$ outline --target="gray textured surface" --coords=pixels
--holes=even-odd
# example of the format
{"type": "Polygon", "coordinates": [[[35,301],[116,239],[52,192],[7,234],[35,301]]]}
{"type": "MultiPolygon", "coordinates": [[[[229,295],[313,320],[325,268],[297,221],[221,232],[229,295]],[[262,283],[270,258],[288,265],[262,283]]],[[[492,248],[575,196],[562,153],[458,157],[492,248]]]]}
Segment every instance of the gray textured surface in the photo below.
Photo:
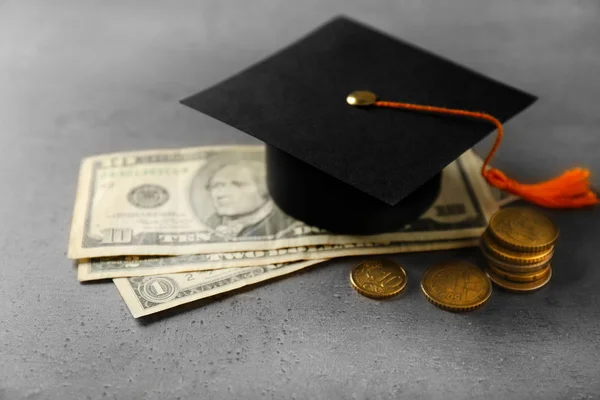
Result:
{"type": "Polygon", "coordinates": [[[417,1],[157,1],[0,1],[0,178],[3,188],[0,202],[0,399],[166,398],[351,398],[355,399],[418,398],[600,398],[599,210],[551,212],[562,232],[552,285],[530,296],[510,295],[497,290],[484,310],[462,316],[443,312],[426,303],[417,286],[426,266],[454,257],[473,258],[474,250],[397,256],[408,272],[410,281],[406,294],[389,302],[375,302],[359,296],[348,286],[348,271],[356,260],[339,260],[258,288],[143,321],[132,319],[112,283],[81,285],[65,255],[79,160],[89,154],[132,149],[252,142],[247,136],[177,104],[178,100],[258,60],[337,13],[344,12],[541,96],[539,103],[511,123],[496,164],[524,180],[545,178],[575,164],[590,166],[596,173],[594,183],[600,187],[599,127],[600,123],[600,3],[596,0],[497,1],[493,0],[417,1]]]}

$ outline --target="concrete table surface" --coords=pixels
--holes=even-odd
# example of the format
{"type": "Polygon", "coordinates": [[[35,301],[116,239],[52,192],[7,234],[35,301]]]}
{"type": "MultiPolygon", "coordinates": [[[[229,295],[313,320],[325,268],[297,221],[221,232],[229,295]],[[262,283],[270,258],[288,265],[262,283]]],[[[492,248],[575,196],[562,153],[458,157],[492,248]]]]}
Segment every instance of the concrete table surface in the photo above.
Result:
{"type": "MultiPolygon", "coordinates": [[[[577,399],[600,398],[600,210],[548,211],[562,230],[551,285],[532,295],[513,295],[497,290],[484,310],[462,315],[443,312],[427,303],[417,285],[427,266],[453,258],[474,259],[475,249],[394,256],[406,268],[410,281],[406,294],[390,301],[378,302],[361,297],[349,286],[348,273],[357,259],[339,259],[275,282],[143,320],[133,320],[112,283],[78,284],[73,263],[66,258],[67,241],[80,159],[90,154],[125,150],[255,142],[246,135],[178,104],[178,100],[252,64],[337,14],[344,13],[540,96],[539,102],[507,125],[507,137],[494,164],[524,181],[542,180],[578,164],[594,170],[593,184],[600,186],[600,2],[591,0],[322,1],[268,1],[0,0],[0,254],[0,399],[166,399],[209,398],[371,399],[422,398],[577,399]]],[[[489,141],[477,147],[483,153],[489,141]]]]}

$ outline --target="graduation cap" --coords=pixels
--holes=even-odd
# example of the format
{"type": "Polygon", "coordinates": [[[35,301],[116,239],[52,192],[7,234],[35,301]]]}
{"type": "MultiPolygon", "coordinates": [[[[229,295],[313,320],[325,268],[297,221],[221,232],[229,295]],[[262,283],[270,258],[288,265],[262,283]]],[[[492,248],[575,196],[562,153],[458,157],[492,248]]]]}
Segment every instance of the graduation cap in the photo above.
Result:
{"type": "MultiPolygon", "coordinates": [[[[342,233],[367,234],[395,230],[416,219],[433,204],[440,190],[441,170],[495,129],[491,122],[501,129],[501,124],[533,103],[534,96],[489,78],[429,52],[344,17],[339,17],[327,23],[293,44],[232,77],[181,102],[266,142],[267,183],[272,198],[284,212],[311,225],[342,233]],[[402,99],[403,103],[379,101],[372,92],[385,99],[402,99]],[[368,92],[349,93],[359,89],[372,91],[368,92]],[[447,114],[462,117],[472,118],[448,118],[447,114]],[[419,108],[419,104],[437,106],[419,108]],[[462,110],[479,110],[471,113],[462,110]]],[[[488,174],[484,165],[483,174],[498,187],[526,197],[530,188],[510,180],[496,170],[488,174]]]]}

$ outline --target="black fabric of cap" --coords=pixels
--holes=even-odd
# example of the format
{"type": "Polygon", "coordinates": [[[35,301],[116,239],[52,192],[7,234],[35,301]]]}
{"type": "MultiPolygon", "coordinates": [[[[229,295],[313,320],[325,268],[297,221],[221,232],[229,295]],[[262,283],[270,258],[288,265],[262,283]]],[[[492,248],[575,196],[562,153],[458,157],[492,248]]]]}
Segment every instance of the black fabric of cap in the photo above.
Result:
{"type": "Polygon", "coordinates": [[[504,122],[534,102],[534,96],[489,78],[415,46],[389,36],[345,17],[339,17],[327,23],[297,42],[232,77],[182,101],[186,105],[237,128],[334,179],[391,207],[395,206],[439,174],[442,169],[494,130],[493,126],[484,122],[384,108],[357,108],[346,104],[346,96],[354,90],[368,90],[376,93],[379,99],[486,112],[504,122]]]}

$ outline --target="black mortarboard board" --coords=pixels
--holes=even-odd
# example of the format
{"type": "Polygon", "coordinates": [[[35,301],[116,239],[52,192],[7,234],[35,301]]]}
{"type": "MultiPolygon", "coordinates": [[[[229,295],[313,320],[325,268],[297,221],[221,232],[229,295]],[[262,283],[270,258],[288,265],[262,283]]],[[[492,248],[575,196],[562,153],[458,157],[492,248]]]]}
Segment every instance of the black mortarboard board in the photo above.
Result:
{"type": "Polygon", "coordinates": [[[396,229],[417,218],[435,201],[440,185],[440,171],[492,131],[493,127],[487,123],[390,109],[360,109],[346,104],[346,96],[354,90],[371,90],[382,99],[485,112],[504,122],[531,104],[535,97],[484,76],[424,50],[340,16],[281,51],[224,81],[181,102],[258,138],[267,144],[267,180],[271,196],[283,211],[310,224],[339,232],[366,234],[396,229]]]}

